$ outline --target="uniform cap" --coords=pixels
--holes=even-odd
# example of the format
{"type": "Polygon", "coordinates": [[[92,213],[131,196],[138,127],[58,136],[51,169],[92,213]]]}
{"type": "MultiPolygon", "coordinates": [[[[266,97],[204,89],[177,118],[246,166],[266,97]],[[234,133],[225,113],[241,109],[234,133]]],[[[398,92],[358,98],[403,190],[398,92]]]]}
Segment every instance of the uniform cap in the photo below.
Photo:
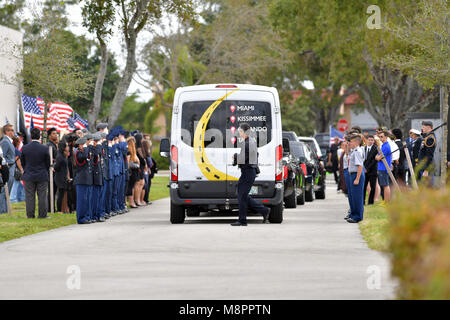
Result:
{"type": "Polygon", "coordinates": [[[421,132],[419,130],[415,129],[411,129],[410,132],[411,133],[413,133],[419,136],[421,135],[421,132]]]}
{"type": "Polygon", "coordinates": [[[75,143],[77,145],[84,145],[87,141],[87,140],[85,136],[84,137],[78,138],[75,143]]]}
{"type": "Polygon", "coordinates": [[[85,134],[89,133],[88,129],[84,128],[80,130],[85,134]]]}
{"type": "Polygon", "coordinates": [[[433,127],[433,125],[432,121],[424,120],[426,121],[422,121],[422,125],[433,127]]]}
{"type": "Polygon", "coordinates": [[[99,141],[102,139],[101,136],[100,132],[96,132],[98,133],[93,134],[93,137],[94,141],[98,142],[99,141]]]}
{"type": "Polygon", "coordinates": [[[104,129],[108,127],[108,124],[106,123],[99,123],[96,128],[98,130],[104,129]]]}
{"type": "Polygon", "coordinates": [[[85,136],[87,140],[90,140],[94,138],[94,135],[90,133],[87,133],[85,136]]]}

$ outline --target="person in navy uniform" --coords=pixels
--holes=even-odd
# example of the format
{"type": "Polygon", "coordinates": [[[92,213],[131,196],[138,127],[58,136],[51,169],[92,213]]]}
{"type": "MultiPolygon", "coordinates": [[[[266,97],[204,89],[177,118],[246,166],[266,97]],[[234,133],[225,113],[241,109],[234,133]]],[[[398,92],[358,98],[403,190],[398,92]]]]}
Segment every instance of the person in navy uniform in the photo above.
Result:
{"type": "Polygon", "coordinates": [[[257,163],[257,147],[255,139],[249,137],[250,127],[247,123],[241,123],[238,130],[240,136],[244,141],[241,147],[240,155],[234,153],[233,160],[233,166],[238,164],[241,171],[241,175],[239,179],[237,188],[238,190],[239,214],[239,220],[231,224],[233,226],[247,226],[247,211],[249,207],[253,210],[263,215],[263,223],[267,223],[270,210],[270,208],[264,206],[260,203],[256,202],[253,198],[248,195],[254,182],[258,171],[259,171],[257,163]]]}
{"type": "Polygon", "coordinates": [[[432,169],[432,165],[434,157],[434,152],[436,148],[437,142],[434,132],[431,132],[433,128],[433,123],[430,121],[422,121],[422,132],[423,140],[419,150],[418,159],[419,167],[420,169],[418,179],[419,181],[423,177],[428,177],[430,172],[432,169]]]}
{"type": "Polygon", "coordinates": [[[101,151],[100,158],[102,169],[102,174],[103,182],[101,190],[100,203],[100,216],[108,220],[110,217],[109,211],[107,211],[107,207],[108,191],[108,177],[109,173],[108,160],[108,143],[106,140],[106,136],[107,136],[106,132],[102,132],[98,132],[101,138],[99,145],[101,146],[101,151]]]}
{"type": "Polygon", "coordinates": [[[87,224],[91,223],[90,213],[91,201],[91,190],[93,182],[93,178],[92,167],[90,159],[90,151],[87,143],[89,142],[85,136],[78,139],[75,144],[79,147],[75,150],[74,157],[75,165],[74,163],[75,173],[74,183],[76,186],[77,197],[76,204],[77,224],[87,224]]]}
{"type": "Polygon", "coordinates": [[[123,214],[129,211],[126,206],[126,190],[128,170],[127,166],[128,166],[127,162],[128,144],[125,138],[126,133],[124,130],[120,130],[119,135],[119,146],[118,146],[120,157],[119,161],[120,163],[120,178],[119,201],[119,213],[123,214]]]}
{"type": "Polygon", "coordinates": [[[120,191],[120,177],[121,171],[120,173],[121,164],[120,159],[119,142],[118,133],[114,133],[113,136],[114,137],[112,147],[113,173],[113,178],[112,209],[111,209],[114,213],[114,215],[120,214],[119,200],[120,194],[119,189],[120,191]]]}
{"type": "Polygon", "coordinates": [[[91,219],[95,222],[104,222],[107,220],[102,216],[104,215],[101,208],[101,199],[103,183],[103,171],[102,150],[102,146],[100,142],[102,136],[98,133],[93,135],[92,155],[93,177],[93,184],[92,201],[92,209],[91,211],[92,215],[91,219]]]}

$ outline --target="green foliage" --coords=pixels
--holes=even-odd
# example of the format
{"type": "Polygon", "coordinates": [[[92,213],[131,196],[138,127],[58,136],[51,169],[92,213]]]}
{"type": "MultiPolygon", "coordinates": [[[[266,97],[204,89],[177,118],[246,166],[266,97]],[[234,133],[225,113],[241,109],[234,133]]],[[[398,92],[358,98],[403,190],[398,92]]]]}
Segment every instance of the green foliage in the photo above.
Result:
{"type": "Polygon", "coordinates": [[[85,97],[92,84],[92,77],[86,72],[82,68],[79,63],[74,59],[72,47],[68,44],[64,35],[64,31],[60,31],[58,23],[50,24],[47,19],[52,19],[44,15],[42,24],[50,27],[44,30],[30,41],[29,49],[24,52],[23,61],[24,66],[19,78],[23,79],[25,93],[32,96],[42,96],[46,102],[61,100],[67,101],[73,98],[81,97],[85,97]]]}
{"type": "Polygon", "coordinates": [[[159,142],[158,144],[154,143],[152,149],[152,157],[157,164],[158,170],[168,170],[169,168],[169,158],[161,157],[159,151],[160,147],[159,146],[159,142]]]}
{"type": "Polygon", "coordinates": [[[7,1],[0,5],[0,25],[8,27],[16,30],[20,29],[22,23],[19,17],[24,7],[25,0],[16,0],[11,2],[7,1]]]}
{"type": "Polygon", "coordinates": [[[427,189],[422,189],[418,191],[403,193],[396,198],[388,207],[390,218],[389,236],[391,240],[389,247],[392,264],[392,274],[399,280],[398,295],[399,299],[450,299],[450,279],[447,274],[450,269],[450,191],[448,187],[439,190],[427,189]]]}
{"type": "Polygon", "coordinates": [[[450,81],[450,39],[449,34],[450,26],[448,1],[444,0],[421,0],[416,14],[411,18],[404,17],[404,20],[397,23],[389,23],[387,27],[393,38],[409,49],[403,53],[398,50],[393,50],[387,55],[386,59],[387,63],[393,67],[413,76],[420,84],[426,88],[432,88],[435,84],[444,85],[449,85],[450,81]]]}
{"type": "Polygon", "coordinates": [[[388,231],[389,223],[389,215],[383,202],[379,202],[369,206],[365,206],[364,211],[364,219],[359,224],[360,231],[369,248],[380,251],[384,252],[388,252],[389,246],[389,235],[388,231]]]}
{"type": "Polygon", "coordinates": [[[126,97],[123,106],[122,111],[116,124],[123,126],[124,129],[129,131],[138,130],[142,131],[145,125],[146,114],[147,114],[152,103],[152,100],[150,103],[146,102],[140,102],[136,101],[137,97],[136,93],[126,97]]]}
{"type": "Polygon", "coordinates": [[[284,131],[293,131],[297,133],[297,135],[304,136],[310,136],[314,134],[314,124],[311,120],[314,116],[311,111],[311,100],[304,96],[299,96],[293,104],[291,95],[287,95],[286,97],[282,97],[281,101],[282,127],[284,131]]]}

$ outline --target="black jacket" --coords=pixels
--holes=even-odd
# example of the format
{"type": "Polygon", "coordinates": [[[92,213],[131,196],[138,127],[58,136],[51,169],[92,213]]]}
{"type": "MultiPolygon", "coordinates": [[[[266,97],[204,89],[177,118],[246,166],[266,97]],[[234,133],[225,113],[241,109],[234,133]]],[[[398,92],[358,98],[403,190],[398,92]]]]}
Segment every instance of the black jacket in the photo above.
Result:
{"type": "Polygon", "coordinates": [[[238,165],[240,169],[251,168],[258,168],[258,157],[256,140],[250,138],[246,138],[243,144],[241,144],[241,149],[239,154],[235,154],[234,157],[233,165],[238,165]],[[250,149],[253,151],[251,155],[250,149]]]}
{"type": "Polygon", "coordinates": [[[36,141],[32,141],[32,142],[28,144],[23,146],[22,150],[21,159],[21,163],[24,170],[23,179],[25,181],[38,182],[49,181],[49,175],[50,161],[49,148],[43,145],[36,141]]]}
{"type": "Polygon", "coordinates": [[[75,172],[74,185],[93,185],[93,172],[91,160],[91,156],[89,147],[85,147],[83,151],[77,149],[74,156],[75,164],[75,172]]]}
{"type": "Polygon", "coordinates": [[[55,182],[59,190],[60,189],[67,189],[68,187],[67,179],[68,173],[68,161],[66,157],[60,152],[58,152],[56,158],[56,162],[54,166],[55,172],[55,182]]]}
{"type": "MultiPolygon", "coordinates": [[[[377,148],[374,144],[372,146],[369,153],[368,153],[364,162],[364,166],[367,171],[367,175],[374,176],[372,175],[377,175],[377,162],[375,158],[375,157],[378,153],[377,148]]],[[[368,148],[369,147],[365,146],[364,151],[366,153],[368,148]]]]}

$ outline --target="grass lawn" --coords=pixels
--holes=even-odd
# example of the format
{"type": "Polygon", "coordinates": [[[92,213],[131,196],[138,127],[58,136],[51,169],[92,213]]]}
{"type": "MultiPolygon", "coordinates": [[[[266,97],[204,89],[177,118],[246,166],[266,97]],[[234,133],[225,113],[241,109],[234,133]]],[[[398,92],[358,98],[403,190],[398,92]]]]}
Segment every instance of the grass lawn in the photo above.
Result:
{"type": "Polygon", "coordinates": [[[369,206],[365,206],[364,215],[363,221],[359,223],[359,227],[364,239],[368,243],[369,248],[380,251],[384,252],[388,252],[388,242],[389,244],[387,228],[389,220],[388,217],[388,213],[383,202],[380,201],[373,205],[369,206]]]}
{"type": "MultiPolygon", "coordinates": [[[[12,204],[12,214],[0,214],[0,242],[2,242],[32,234],[57,228],[77,223],[76,222],[76,214],[48,214],[53,218],[49,219],[27,219],[25,211],[25,202],[12,204]]],[[[153,201],[159,199],[164,198],[169,196],[169,189],[167,185],[169,181],[169,177],[154,177],[152,180],[152,184],[150,194],[150,200],[153,201]]]]}

